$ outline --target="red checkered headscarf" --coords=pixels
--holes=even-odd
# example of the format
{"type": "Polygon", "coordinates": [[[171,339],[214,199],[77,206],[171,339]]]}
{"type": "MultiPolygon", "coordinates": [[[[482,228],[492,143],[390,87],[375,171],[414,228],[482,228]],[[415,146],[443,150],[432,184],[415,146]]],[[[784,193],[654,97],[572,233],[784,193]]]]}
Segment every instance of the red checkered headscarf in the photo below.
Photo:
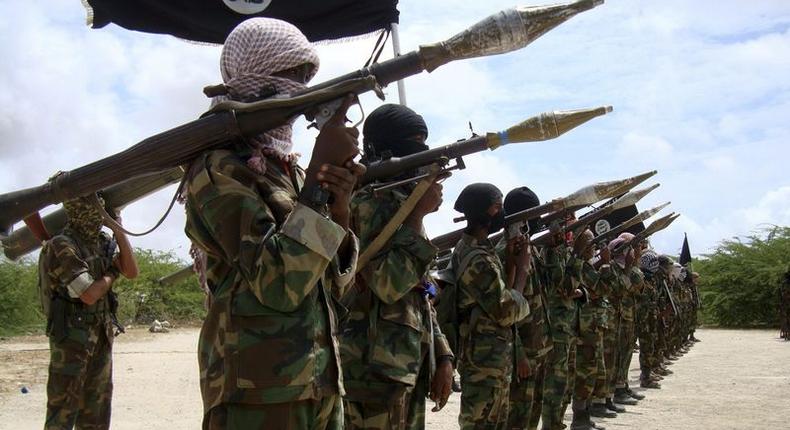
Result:
{"type": "MultiPolygon", "coordinates": [[[[319,60],[316,50],[297,27],[287,22],[275,19],[258,17],[243,21],[228,36],[223,47],[220,62],[221,73],[227,94],[218,96],[212,98],[212,106],[222,101],[229,100],[248,102],[255,101],[267,96],[286,96],[304,88],[318,70],[319,60]],[[305,64],[312,64],[312,69],[304,83],[298,82],[282,77],[272,76],[272,74],[305,64]]],[[[262,174],[264,169],[263,157],[269,155],[284,159],[291,159],[293,118],[290,122],[248,140],[254,151],[247,165],[262,174]]]]}

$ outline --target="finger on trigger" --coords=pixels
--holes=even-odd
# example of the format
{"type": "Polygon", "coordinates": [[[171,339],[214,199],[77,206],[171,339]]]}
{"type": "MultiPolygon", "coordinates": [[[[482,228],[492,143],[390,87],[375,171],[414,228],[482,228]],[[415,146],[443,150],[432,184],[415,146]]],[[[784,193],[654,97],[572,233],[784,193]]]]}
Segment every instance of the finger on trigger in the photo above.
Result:
{"type": "Polygon", "coordinates": [[[341,126],[345,123],[346,113],[357,97],[353,94],[347,94],[344,98],[342,103],[332,116],[329,121],[336,125],[341,126]]]}

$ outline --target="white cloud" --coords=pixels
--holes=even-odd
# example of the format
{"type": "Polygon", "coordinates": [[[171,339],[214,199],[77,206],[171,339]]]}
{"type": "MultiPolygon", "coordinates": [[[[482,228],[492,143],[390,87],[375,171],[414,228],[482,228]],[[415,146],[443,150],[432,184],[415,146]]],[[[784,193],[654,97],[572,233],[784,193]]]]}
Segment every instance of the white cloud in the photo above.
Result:
{"type": "MultiPolygon", "coordinates": [[[[748,233],[761,223],[788,224],[787,160],[790,129],[790,8],[786,1],[689,1],[608,0],[604,5],[571,19],[520,52],[446,65],[435,72],[407,79],[408,104],[425,117],[432,131],[428,142],[435,147],[468,136],[468,120],[478,132],[499,130],[543,111],[613,104],[616,110],[552,141],[506,147],[489,154],[467,157],[468,169],[445,182],[445,204],[426,220],[431,235],[459,227],[452,224],[454,198],[468,182],[492,182],[504,191],[526,183],[544,200],[567,194],[587,184],[629,176],[658,167],[661,173],[654,179],[663,185],[639,205],[646,208],[670,199],[682,217],[653,240],[660,251],[676,253],[687,230],[695,253],[708,250],[723,238],[748,233]]],[[[196,118],[208,105],[201,87],[218,82],[218,47],[192,44],[169,37],[130,32],[111,25],[101,30],[87,30],[81,5],[73,0],[52,0],[45,2],[0,2],[0,13],[5,19],[0,28],[0,78],[5,85],[0,97],[0,193],[39,184],[56,171],[69,169],[118,151],[146,137],[196,118]]],[[[512,0],[476,2],[401,0],[401,40],[405,51],[443,39],[501,8],[512,7],[512,0]]],[[[373,48],[374,37],[348,43],[319,46],[323,64],[315,83],[360,67],[373,48]]],[[[163,227],[152,235],[135,240],[136,245],[175,250],[184,258],[189,245],[183,234],[183,212],[178,206],[163,227]]],[[[170,188],[125,210],[124,220],[135,231],[150,226],[166,206],[172,192],[170,188]]],[[[304,120],[297,123],[295,147],[308,158],[315,132],[304,130],[304,120]]],[[[367,113],[382,103],[369,94],[361,98],[367,113]]],[[[388,102],[397,101],[395,85],[387,87],[388,102]]],[[[392,56],[388,46],[383,58],[392,56]]]]}

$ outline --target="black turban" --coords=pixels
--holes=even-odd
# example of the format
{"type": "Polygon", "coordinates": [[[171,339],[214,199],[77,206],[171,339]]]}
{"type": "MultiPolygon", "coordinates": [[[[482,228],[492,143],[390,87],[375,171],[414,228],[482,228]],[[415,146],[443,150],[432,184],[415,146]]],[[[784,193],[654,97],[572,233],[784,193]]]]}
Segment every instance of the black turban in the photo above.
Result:
{"type": "Polygon", "coordinates": [[[363,126],[363,141],[365,152],[369,156],[375,153],[378,157],[389,151],[393,157],[400,157],[427,150],[428,146],[414,139],[415,135],[423,134],[427,137],[428,131],[425,121],[421,116],[408,107],[397,104],[384,104],[369,114],[363,126]]]}
{"type": "MultiPolygon", "coordinates": [[[[534,207],[540,205],[539,199],[535,193],[527,187],[523,186],[511,190],[504,199],[504,208],[506,215],[514,214],[534,207]]],[[[533,218],[528,220],[529,228],[532,233],[537,232],[538,226],[538,217],[533,218]]]]}
{"type": "Polygon", "coordinates": [[[486,212],[490,206],[502,197],[502,193],[496,186],[486,183],[475,183],[469,185],[464,188],[456,200],[454,206],[455,210],[464,214],[470,220],[480,220],[485,218],[486,212]]]}

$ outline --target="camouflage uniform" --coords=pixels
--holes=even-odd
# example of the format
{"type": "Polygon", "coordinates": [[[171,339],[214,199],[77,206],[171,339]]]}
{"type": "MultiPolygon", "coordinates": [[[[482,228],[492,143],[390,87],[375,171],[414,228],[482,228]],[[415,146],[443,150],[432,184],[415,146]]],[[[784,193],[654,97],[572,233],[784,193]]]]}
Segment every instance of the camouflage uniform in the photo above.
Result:
{"type": "Polygon", "coordinates": [[[621,316],[620,335],[618,339],[618,348],[619,348],[616,374],[616,388],[626,388],[628,384],[628,373],[633,354],[636,337],[635,315],[636,307],[636,301],[640,292],[643,276],[640,269],[636,267],[632,267],[627,270],[620,272],[623,279],[622,282],[625,287],[621,302],[621,316]]]}
{"type": "Polygon", "coordinates": [[[78,298],[92,283],[86,277],[97,279],[109,273],[117,277],[118,273],[113,264],[114,246],[109,237],[102,233],[95,244],[88,244],[68,228],[63,233],[46,242],[41,252],[39,263],[41,288],[44,294],[41,300],[50,300],[47,327],[51,354],[47,387],[48,396],[45,429],[70,429],[74,426],[81,429],[108,429],[110,424],[112,385],[112,358],[113,328],[110,310],[110,298],[107,294],[92,305],[85,304],[78,298]]]}
{"type": "Polygon", "coordinates": [[[265,157],[265,172],[259,175],[244,162],[250,153],[240,145],[234,152],[223,150],[205,152],[193,162],[186,185],[187,236],[207,254],[207,281],[214,297],[201,331],[198,348],[201,390],[204,404],[204,428],[275,428],[265,422],[286,423],[301,416],[302,428],[340,428],[342,420],[341,396],[343,392],[336,327],[337,321],[334,300],[352,280],[356,262],[356,238],[328,218],[296,202],[305,174],[295,165],[265,157]],[[337,252],[347,234],[353,245],[350,260],[340,263],[337,252]]]}
{"type": "Polygon", "coordinates": [[[599,270],[595,269],[591,263],[585,261],[582,270],[582,282],[591,296],[591,301],[581,308],[580,315],[580,335],[577,348],[575,372],[574,399],[583,404],[588,403],[592,398],[596,382],[599,376],[605,375],[606,369],[604,361],[604,349],[603,345],[604,329],[606,322],[607,297],[610,289],[610,279],[613,275],[609,265],[603,265],[599,270]]]}
{"type": "Polygon", "coordinates": [[[605,380],[598,380],[594,392],[594,397],[598,403],[605,399],[611,399],[614,395],[618,354],[618,340],[621,322],[621,300],[625,288],[616,262],[610,265],[611,270],[614,275],[607,281],[609,285],[609,305],[606,311],[606,326],[604,332],[604,361],[606,370],[605,380]]]}
{"type": "Polygon", "coordinates": [[[655,286],[653,276],[648,276],[646,271],[645,281],[643,285],[642,293],[639,298],[637,309],[637,327],[639,346],[639,356],[640,368],[644,379],[649,377],[651,371],[656,369],[659,364],[656,354],[656,348],[658,324],[658,316],[657,312],[658,298],[658,293],[655,286]]]}
{"type": "Polygon", "coordinates": [[[460,328],[460,338],[459,371],[463,388],[459,421],[460,429],[504,429],[507,423],[510,384],[516,359],[514,346],[517,336],[515,324],[529,314],[529,307],[524,297],[517,291],[506,288],[504,281],[504,270],[492,244],[487,240],[481,242],[465,233],[453,250],[451,265],[457,269],[457,311],[460,328]],[[478,252],[464,268],[459,266],[469,252],[478,252]]]}
{"type": "MultiPolygon", "coordinates": [[[[342,324],[341,353],[346,394],[344,400],[347,429],[404,429],[411,418],[413,428],[424,428],[424,414],[427,377],[418,379],[421,373],[426,376],[430,371],[420,372],[430,365],[428,361],[430,348],[435,346],[436,358],[453,359],[446,339],[442,334],[422,283],[436,254],[436,249],[422,233],[404,225],[390,239],[387,246],[360,271],[355,285],[343,300],[350,303],[349,316],[342,324]]],[[[352,200],[353,229],[360,239],[360,246],[364,249],[375,239],[408,196],[399,190],[393,189],[376,195],[368,186],[357,193],[352,200]]]]}
{"type": "MultiPolygon", "coordinates": [[[[507,429],[536,429],[540,418],[543,396],[543,389],[546,372],[546,363],[548,356],[552,349],[551,335],[547,310],[545,305],[546,299],[545,284],[546,268],[537,248],[533,248],[533,268],[523,294],[529,305],[530,314],[517,324],[521,347],[520,349],[527,358],[530,366],[530,376],[525,379],[513,378],[511,385],[508,421],[507,429]]],[[[504,249],[504,241],[500,244],[504,249]]]]}
{"type": "Polygon", "coordinates": [[[552,430],[563,428],[563,405],[570,382],[569,365],[571,350],[578,338],[579,310],[577,301],[572,297],[574,290],[580,286],[580,279],[582,260],[576,258],[566,246],[561,246],[554,248],[546,248],[544,258],[548,272],[547,291],[547,303],[553,347],[547,363],[547,374],[545,380],[542,413],[543,429],[552,430]]]}

